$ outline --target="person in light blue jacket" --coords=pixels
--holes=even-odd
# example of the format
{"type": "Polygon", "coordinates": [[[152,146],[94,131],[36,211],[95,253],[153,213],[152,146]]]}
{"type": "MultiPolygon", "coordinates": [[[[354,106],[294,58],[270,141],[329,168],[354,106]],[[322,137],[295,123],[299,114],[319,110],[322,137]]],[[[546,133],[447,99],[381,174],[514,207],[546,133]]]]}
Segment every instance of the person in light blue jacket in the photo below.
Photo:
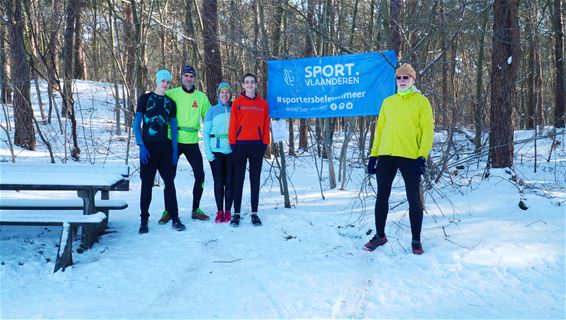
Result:
{"type": "Polygon", "coordinates": [[[217,215],[215,219],[215,223],[222,223],[231,221],[231,209],[233,200],[232,193],[233,170],[232,155],[232,151],[228,139],[228,131],[230,120],[232,89],[228,83],[223,82],[218,85],[216,92],[218,103],[210,108],[205,116],[203,131],[203,138],[205,153],[211,167],[214,181],[214,191],[217,208],[217,215]]]}

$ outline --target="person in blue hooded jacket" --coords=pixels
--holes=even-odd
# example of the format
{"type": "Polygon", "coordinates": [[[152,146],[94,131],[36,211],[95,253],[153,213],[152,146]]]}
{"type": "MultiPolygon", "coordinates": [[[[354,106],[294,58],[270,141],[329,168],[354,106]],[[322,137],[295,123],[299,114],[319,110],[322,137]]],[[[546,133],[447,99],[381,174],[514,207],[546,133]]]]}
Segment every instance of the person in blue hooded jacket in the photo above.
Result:
{"type": "Polygon", "coordinates": [[[205,116],[203,131],[203,138],[205,153],[211,167],[214,183],[214,192],[217,208],[216,223],[230,222],[231,218],[231,209],[233,200],[232,195],[233,172],[232,151],[228,139],[228,131],[230,120],[232,90],[228,83],[223,82],[218,85],[216,92],[218,103],[210,108],[205,116]]]}

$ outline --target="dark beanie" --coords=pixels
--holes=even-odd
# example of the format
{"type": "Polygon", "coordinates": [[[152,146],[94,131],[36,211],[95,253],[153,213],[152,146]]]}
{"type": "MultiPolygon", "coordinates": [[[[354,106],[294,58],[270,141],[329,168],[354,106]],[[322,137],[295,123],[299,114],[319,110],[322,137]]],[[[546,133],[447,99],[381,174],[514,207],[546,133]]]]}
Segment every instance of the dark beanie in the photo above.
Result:
{"type": "Polygon", "coordinates": [[[191,66],[189,65],[185,65],[182,70],[181,76],[187,73],[192,74],[196,77],[196,73],[195,69],[191,66]]]}

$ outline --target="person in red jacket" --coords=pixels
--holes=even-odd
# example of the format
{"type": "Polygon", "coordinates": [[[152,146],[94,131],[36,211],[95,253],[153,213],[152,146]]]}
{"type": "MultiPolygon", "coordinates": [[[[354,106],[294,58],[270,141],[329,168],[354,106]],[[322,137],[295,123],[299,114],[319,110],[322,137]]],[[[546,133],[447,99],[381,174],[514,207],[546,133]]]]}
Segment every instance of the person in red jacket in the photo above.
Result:
{"type": "Polygon", "coordinates": [[[262,226],[261,221],[257,214],[258,210],[260,180],[263,158],[267,146],[270,142],[270,125],[269,110],[267,102],[256,94],[257,84],[257,79],[255,75],[248,73],[243,78],[242,84],[244,89],[240,96],[233,101],[231,109],[228,137],[230,145],[233,151],[233,171],[234,169],[233,187],[234,214],[230,222],[231,226],[235,227],[239,226],[240,218],[242,195],[247,162],[249,161],[249,174],[251,197],[251,204],[252,210],[251,221],[254,226],[262,226]]]}

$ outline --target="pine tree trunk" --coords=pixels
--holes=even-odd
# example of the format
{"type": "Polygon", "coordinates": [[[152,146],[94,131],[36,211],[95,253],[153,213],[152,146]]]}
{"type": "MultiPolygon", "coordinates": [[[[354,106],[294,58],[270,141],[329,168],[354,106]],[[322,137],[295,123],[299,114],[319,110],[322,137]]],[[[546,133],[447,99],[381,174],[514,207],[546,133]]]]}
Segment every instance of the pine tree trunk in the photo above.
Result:
{"type": "Polygon", "coordinates": [[[560,128],[564,128],[566,119],[565,108],[566,99],[565,98],[565,90],[566,92],[565,84],[564,57],[563,42],[564,35],[562,29],[562,10],[561,8],[563,0],[554,0],[554,19],[555,47],[554,51],[555,67],[555,87],[555,103],[554,122],[554,126],[560,128]]]}
{"type": "MultiPolygon", "coordinates": [[[[193,0],[185,0],[185,12],[186,10],[185,19],[185,32],[190,39],[183,39],[184,44],[183,47],[183,61],[180,63],[184,64],[190,61],[197,61],[198,57],[198,43],[194,40],[196,36],[196,32],[194,24],[193,16],[196,10],[192,10],[192,6],[193,0]]],[[[177,71],[179,74],[182,67],[182,64],[177,71]]]]}
{"type": "Polygon", "coordinates": [[[537,96],[537,79],[539,78],[538,71],[538,61],[537,38],[538,28],[537,30],[538,19],[536,19],[536,14],[537,10],[535,1],[530,2],[531,8],[530,14],[526,14],[525,29],[528,39],[527,43],[528,47],[527,62],[528,60],[527,71],[527,87],[528,85],[527,94],[527,122],[526,129],[534,129],[536,125],[540,125],[542,120],[539,103],[537,96]]]}
{"type": "Polygon", "coordinates": [[[306,150],[308,149],[308,119],[300,119],[299,124],[299,149],[306,150]]]}
{"type": "Polygon", "coordinates": [[[81,10],[81,0],[70,0],[65,11],[66,20],[65,37],[63,51],[64,79],[63,92],[63,102],[64,108],[62,112],[71,122],[71,132],[73,143],[73,147],[71,150],[71,157],[75,160],[79,160],[80,156],[80,148],[78,147],[77,126],[74,109],[74,104],[72,87],[74,72],[74,56],[73,58],[74,49],[73,42],[75,30],[75,21],[81,10]]]}
{"type": "Polygon", "coordinates": [[[8,83],[8,71],[7,54],[5,37],[6,35],[6,24],[0,26],[0,88],[1,94],[0,98],[2,103],[8,104],[12,102],[11,99],[11,91],[10,87],[8,83]]]}
{"type": "MultiPolygon", "coordinates": [[[[306,150],[308,149],[308,126],[309,122],[308,119],[300,119],[299,124],[299,149],[306,150]]],[[[304,56],[309,57],[314,56],[314,49],[313,38],[314,36],[312,32],[308,32],[306,36],[305,41],[304,56]]],[[[307,21],[309,25],[314,25],[314,9],[315,7],[314,0],[308,0],[307,7],[307,21]]]]}
{"type": "Polygon", "coordinates": [[[22,13],[22,5],[21,1],[15,1],[15,3],[9,4],[7,10],[9,30],[9,41],[11,45],[11,56],[12,68],[11,77],[14,89],[14,97],[13,102],[15,129],[14,140],[14,144],[23,148],[30,150],[34,150],[36,145],[35,133],[33,121],[33,112],[30,102],[30,67],[28,61],[28,57],[25,51],[24,42],[24,25],[22,13]]]}
{"type": "Polygon", "coordinates": [[[295,139],[294,135],[294,123],[293,119],[288,119],[288,154],[294,156],[296,155],[294,140],[295,139]]]}
{"type": "Polygon", "coordinates": [[[495,0],[493,7],[494,16],[493,29],[493,37],[491,87],[491,106],[490,117],[491,121],[490,130],[490,151],[491,167],[496,168],[512,167],[513,163],[513,132],[512,115],[514,110],[512,97],[520,61],[519,30],[517,13],[518,9],[518,0],[495,0]]]}
{"type": "MultiPolygon", "coordinates": [[[[142,39],[143,30],[141,14],[138,13],[137,2],[133,0],[130,0],[130,4],[132,17],[132,21],[134,29],[134,41],[136,52],[136,71],[135,75],[136,83],[136,91],[138,95],[144,93],[147,80],[147,72],[148,72],[146,63],[145,58],[146,39],[142,39]]],[[[147,15],[151,16],[152,12],[151,10],[147,15]]],[[[144,5],[141,2],[140,5],[144,5]]]]}
{"type": "Polygon", "coordinates": [[[222,68],[220,50],[218,38],[217,5],[217,0],[203,0],[203,35],[205,71],[207,92],[208,98],[213,104],[217,99],[215,90],[217,85],[222,81],[222,68]]]}
{"type": "MultiPolygon", "coordinates": [[[[129,112],[126,115],[126,124],[129,129],[132,125],[133,114],[135,113],[136,89],[136,53],[135,36],[132,13],[131,6],[127,3],[122,3],[123,20],[123,29],[124,35],[122,43],[125,49],[125,88],[127,95],[127,107],[129,112]]],[[[118,79],[113,80],[118,82],[118,79]]]]}
{"type": "Polygon", "coordinates": [[[83,48],[82,40],[84,31],[81,12],[79,11],[76,16],[75,24],[74,55],[74,64],[75,62],[74,71],[74,79],[79,79],[86,80],[88,76],[87,74],[85,60],[85,54],[83,48]]]}
{"type": "Polygon", "coordinates": [[[403,0],[390,0],[389,3],[389,39],[390,48],[395,51],[398,61],[401,57],[401,31],[400,33],[401,28],[400,24],[401,10],[403,4],[403,0]]]}
{"type": "MultiPolygon", "coordinates": [[[[114,110],[115,120],[115,134],[120,136],[121,132],[121,116],[120,93],[118,85],[117,68],[117,57],[115,47],[116,40],[115,37],[115,29],[117,24],[115,17],[114,7],[111,5],[109,9],[108,22],[108,27],[110,35],[110,49],[112,62],[111,66],[112,74],[112,81],[114,85],[114,110]]],[[[126,56],[127,61],[131,57],[126,56]]],[[[126,69],[126,72],[131,71],[131,70],[126,69]]],[[[126,74],[126,79],[128,79],[128,74],[126,74]]],[[[125,25],[125,30],[127,27],[125,25]]],[[[131,78],[128,80],[132,80],[131,78]]]]}
{"type": "MultiPolygon", "coordinates": [[[[476,85],[474,107],[474,117],[475,135],[474,139],[475,151],[478,154],[481,150],[481,139],[483,131],[484,122],[483,121],[484,104],[483,89],[483,72],[485,57],[485,39],[487,31],[486,29],[489,17],[489,10],[485,10],[482,14],[482,28],[480,32],[479,52],[477,61],[476,85]]],[[[487,0],[483,2],[486,4],[487,0]]]]}

